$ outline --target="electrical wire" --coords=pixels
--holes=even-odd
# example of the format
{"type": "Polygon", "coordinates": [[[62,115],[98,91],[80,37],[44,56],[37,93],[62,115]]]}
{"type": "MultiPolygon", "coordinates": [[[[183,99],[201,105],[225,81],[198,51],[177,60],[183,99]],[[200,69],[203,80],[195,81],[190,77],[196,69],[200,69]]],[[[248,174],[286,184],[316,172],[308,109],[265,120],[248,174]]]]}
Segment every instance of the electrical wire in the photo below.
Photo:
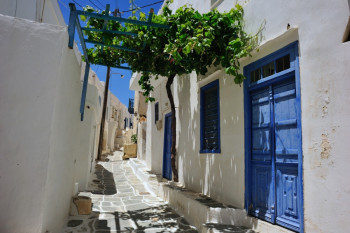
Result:
{"type": "Polygon", "coordinates": [[[89,0],[89,2],[95,6],[97,8],[102,11],[102,9],[95,4],[92,0],[89,0]]]}
{"type": "Polygon", "coordinates": [[[150,4],[135,8],[136,9],[133,9],[125,11],[121,11],[121,13],[124,13],[133,11],[138,9],[143,8],[154,5],[160,3],[164,2],[162,1],[164,0],[156,2],[150,4]]]}
{"type": "Polygon", "coordinates": [[[77,2],[74,0],[72,0],[73,2],[82,8],[83,8],[82,5],[81,5],[77,2]]]}
{"type": "Polygon", "coordinates": [[[105,6],[98,0],[95,1],[97,2],[103,7],[105,6]]]}

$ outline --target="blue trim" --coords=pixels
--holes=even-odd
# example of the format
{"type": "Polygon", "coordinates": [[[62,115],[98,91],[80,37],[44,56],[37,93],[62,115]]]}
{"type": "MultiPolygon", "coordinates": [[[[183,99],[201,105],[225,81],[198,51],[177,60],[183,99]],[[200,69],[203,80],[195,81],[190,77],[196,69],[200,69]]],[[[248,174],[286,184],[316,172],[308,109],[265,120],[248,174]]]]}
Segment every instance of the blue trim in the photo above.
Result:
{"type": "MultiPolygon", "coordinates": [[[[166,136],[168,132],[167,131],[166,122],[167,124],[167,119],[171,121],[171,125],[172,123],[172,112],[168,112],[164,117],[164,134],[163,151],[163,162],[162,173],[162,177],[171,180],[172,178],[172,174],[171,159],[170,162],[170,177],[167,177],[165,173],[164,167],[166,166],[165,161],[166,151],[166,146],[167,140],[166,136]]],[[[171,130],[172,126],[170,128],[170,133],[171,135],[171,130]]],[[[171,139],[171,144],[172,144],[172,140],[171,139]]],[[[171,147],[172,145],[170,145],[170,149],[171,147]]]]}
{"type": "Polygon", "coordinates": [[[129,32],[120,31],[114,30],[106,30],[102,29],[90,28],[82,27],[81,30],[83,31],[87,31],[100,32],[112,34],[118,34],[122,35],[135,36],[135,38],[138,34],[137,33],[129,32]]]}
{"type": "Polygon", "coordinates": [[[134,20],[118,17],[113,17],[111,16],[94,13],[83,11],[78,10],[76,11],[78,15],[82,15],[94,18],[102,19],[107,20],[122,22],[129,23],[142,26],[147,26],[159,28],[169,29],[170,27],[171,26],[167,25],[155,23],[143,21],[134,20]]]}
{"type": "Polygon", "coordinates": [[[68,32],[69,38],[68,47],[71,49],[73,49],[74,39],[76,23],[77,14],[76,9],[74,4],[70,3],[69,2],[70,12],[68,28],[68,32]]]}
{"type": "Polygon", "coordinates": [[[219,83],[219,79],[217,79],[206,85],[202,87],[201,86],[200,93],[200,153],[221,153],[221,146],[220,127],[220,96],[219,83]],[[204,145],[204,104],[203,106],[204,101],[204,97],[205,93],[203,92],[213,87],[217,87],[217,106],[218,126],[218,149],[215,150],[203,149],[204,145]]]}
{"type": "Polygon", "coordinates": [[[296,96],[296,101],[298,109],[297,110],[297,126],[300,144],[298,149],[301,156],[298,159],[298,174],[300,185],[299,193],[301,198],[298,207],[301,211],[300,212],[300,220],[301,218],[300,227],[300,232],[304,232],[304,196],[303,191],[304,187],[303,180],[303,160],[302,139],[302,125],[301,118],[302,120],[301,113],[302,113],[301,108],[301,98],[300,77],[299,56],[298,46],[298,42],[295,42],[294,52],[295,56],[295,74],[296,96]]]}
{"type": "Polygon", "coordinates": [[[83,50],[83,53],[85,60],[86,63],[90,62],[88,60],[88,58],[86,44],[84,42],[83,31],[82,33],[80,22],[77,16],[76,18],[76,26],[78,33],[79,39],[81,43],[81,46],[83,50]]]}
{"type": "MultiPolygon", "coordinates": [[[[103,44],[102,42],[101,48],[100,50],[103,55],[103,51],[105,40],[104,35],[102,35],[102,40],[103,44]]],[[[109,14],[110,4],[106,4],[105,15],[108,16],[109,14]]],[[[104,21],[103,29],[106,30],[108,21],[106,18],[104,21]]]]}
{"type": "Polygon", "coordinates": [[[86,43],[89,43],[102,46],[101,49],[103,46],[106,47],[114,48],[127,51],[131,52],[142,53],[142,51],[129,48],[123,46],[115,45],[107,45],[102,42],[94,41],[90,41],[87,39],[82,40],[86,43]]]}
{"type": "Polygon", "coordinates": [[[81,117],[81,121],[83,121],[84,117],[85,104],[87,88],[89,73],[90,68],[90,64],[88,63],[86,63],[84,78],[82,90],[81,100],[80,109],[81,117]]]}
{"type": "MultiPolygon", "coordinates": [[[[295,78],[296,99],[297,111],[297,124],[299,145],[298,150],[300,156],[298,158],[298,174],[300,186],[299,189],[299,195],[300,199],[298,203],[298,208],[300,212],[299,232],[304,232],[304,204],[303,187],[304,189],[303,180],[303,167],[302,138],[301,111],[301,98],[299,61],[298,48],[298,41],[296,41],[275,52],[244,67],[244,74],[246,78],[243,83],[244,93],[244,118],[245,140],[245,208],[248,214],[250,212],[249,208],[252,202],[252,175],[250,171],[251,167],[251,160],[250,162],[252,137],[251,132],[251,107],[250,92],[270,85],[274,83],[283,81],[294,76],[295,78]],[[261,79],[254,83],[250,83],[250,75],[252,71],[258,69],[267,64],[290,53],[290,68],[268,77],[261,79]]],[[[272,160],[275,156],[274,147],[270,149],[273,151],[272,160]]],[[[273,129],[270,133],[274,133],[273,129]]],[[[271,140],[271,144],[275,145],[271,140]]],[[[273,173],[275,168],[273,166],[273,173]]],[[[276,215],[275,211],[274,215],[276,215]]]]}
{"type": "MultiPolygon", "coordinates": [[[[152,21],[153,16],[154,12],[153,14],[153,8],[152,8],[149,14],[148,21],[148,23],[151,23],[152,21]]],[[[146,46],[146,41],[144,41],[143,46],[143,50],[146,46]]],[[[149,30],[149,28],[151,27],[147,26],[147,30],[149,30]]]]}

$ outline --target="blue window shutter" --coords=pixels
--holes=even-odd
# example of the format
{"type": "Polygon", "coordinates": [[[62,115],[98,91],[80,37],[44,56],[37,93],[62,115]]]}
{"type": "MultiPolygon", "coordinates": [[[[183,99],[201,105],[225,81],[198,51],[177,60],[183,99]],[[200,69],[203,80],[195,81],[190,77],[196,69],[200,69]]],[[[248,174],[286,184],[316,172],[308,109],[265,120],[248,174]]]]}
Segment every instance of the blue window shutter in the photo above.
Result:
{"type": "Polygon", "coordinates": [[[200,95],[200,110],[201,124],[200,141],[201,145],[200,149],[200,153],[221,153],[220,140],[220,110],[219,87],[219,79],[212,82],[201,88],[200,95]]]}

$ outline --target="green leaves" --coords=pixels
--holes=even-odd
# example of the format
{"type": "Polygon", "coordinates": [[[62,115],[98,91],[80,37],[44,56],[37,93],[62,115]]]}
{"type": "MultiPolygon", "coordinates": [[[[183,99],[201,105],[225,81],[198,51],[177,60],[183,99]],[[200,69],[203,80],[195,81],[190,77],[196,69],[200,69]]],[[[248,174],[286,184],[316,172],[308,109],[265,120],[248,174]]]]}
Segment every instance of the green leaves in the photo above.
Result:
{"type": "MultiPolygon", "coordinates": [[[[119,65],[127,62],[134,72],[143,72],[139,84],[143,90],[148,102],[155,99],[148,97],[153,90],[150,79],[155,76],[168,76],[174,74],[182,75],[194,71],[203,75],[207,72],[207,68],[212,65],[220,65],[224,68],[226,73],[233,76],[235,83],[240,84],[244,81],[244,76],[239,73],[240,69],[239,59],[250,55],[253,47],[251,42],[253,38],[245,33],[243,26],[243,8],[239,5],[232,9],[226,13],[220,13],[216,9],[203,15],[191,7],[184,6],[180,7],[173,15],[168,5],[172,2],[168,0],[162,10],[164,12],[160,15],[153,15],[152,22],[166,24],[170,26],[168,30],[137,25],[126,23],[123,25],[117,22],[108,22],[107,30],[116,30],[135,33],[138,36],[118,35],[109,33],[89,32],[87,33],[89,40],[102,41],[111,45],[121,45],[125,47],[141,51],[143,53],[138,53],[108,48],[104,48],[104,52],[100,53],[100,46],[88,49],[88,54],[89,58],[92,63],[103,63],[107,65],[119,65]]],[[[103,29],[104,20],[89,18],[87,22],[87,27],[103,29]]],[[[141,12],[138,18],[134,16],[130,18],[143,21],[147,20],[146,14],[141,12]]],[[[88,6],[83,9],[90,12],[96,12],[92,7],[88,6]]],[[[82,20],[86,21],[87,17],[81,16],[82,20]]]]}

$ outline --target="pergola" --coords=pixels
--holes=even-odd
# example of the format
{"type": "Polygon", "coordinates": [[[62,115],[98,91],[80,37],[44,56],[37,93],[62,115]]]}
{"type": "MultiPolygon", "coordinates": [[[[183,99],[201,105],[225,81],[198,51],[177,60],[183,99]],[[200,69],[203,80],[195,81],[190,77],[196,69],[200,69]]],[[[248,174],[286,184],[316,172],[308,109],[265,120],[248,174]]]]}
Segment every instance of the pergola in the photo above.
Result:
{"type": "MultiPolygon", "coordinates": [[[[87,43],[101,46],[101,53],[103,53],[103,48],[107,47],[124,50],[130,52],[142,53],[144,51],[126,47],[119,45],[109,45],[105,43],[104,39],[101,41],[91,41],[85,38],[84,37],[83,31],[88,31],[108,33],[112,34],[121,35],[125,35],[133,37],[137,36],[137,33],[125,31],[108,30],[107,25],[108,21],[116,21],[122,23],[126,23],[138,25],[143,26],[161,28],[165,29],[169,29],[169,26],[167,25],[152,23],[153,10],[152,8],[150,12],[147,21],[142,21],[124,18],[116,16],[110,16],[109,13],[110,8],[110,4],[107,4],[106,7],[105,14],[95,13],[77,10],[74,3],[70,3],[70,13],[68,29],[69,38],[68,47],[72,49],[73,48],[75,32],[77,30],[82,49],[86,64],[81,98],[80,110],[81,118],[82,122],[84,117],[85,102],[87,89],[88,79],[90,67],[90,63],[88,58],[86,46],[87,43]],[[82,27],[80,21],[79,16],[81,15],[93,18],[104,19],[104,27],[105,28],[101,29],[82,27]]],[[[116,65],[111,67],[122,69],[133,70],[127,66],[122,66],[116,65]]],[[[99,65],[108,66],[101,61],[101,63],[93,63],[99,65]]],[[[108,91],[108,80],[106,80],[106,86],[108,91]]],[[[143,48],[147,45],[144,43],[143,48]]]]}
{"type": "MultiPolygon", "coordinates": [[[[123,50],[130,52],[142,53],[144,51],[125,47],[121,45],[116,45],[106,44],[104,39],[102,36],[102,41],[91,41],[85,38],[84,37],[83,31],[89,31],[123,35],[134,37],[138,36],[138,34],[133,32],[125,31],[108,30],[107,25],[109,21],[116,21],[122,23],[128,23],[147,27],[147,29],[154,27],[166,29],[170,29],[168,25],[159,24],[151,22],[154,12],[152,8],[146,21],[141,21],[114,16],[109,15],[110,6],[108,3],[106,6],[105,14],[101,14],[77,10],[74,4],[70,2],[70,13],[68,29],[69,38],[68,47],[72,49],[73,48],[75,32],[77,29],[86,64],[82,91],[80,107],[81,121],[83,121],[87,88],[90,66],[90,64],[87,53],[86,43],[97,45],[101,46],[101,53],[103,53],[103,48],[106,47],[123,50]],[[83,27],[81,25],[79,17],[81,15],[92,18],[104,19],[104,25],[102,29],[83,27]]],[[[108,66],[101,61],[101,63],[93,63],[99,65],[103,65],[108,67],[107,72],[104,95],[100,132],[98,152],[97,160],[101,160],[104,126],[106,111],[107,98],[110,74],[110,64],[108,66]]],[[[130,67],[116,65],[111,67],[122,69],[133,70],[130,67]]],[[[144,41],[143,50],[147,44],[144,41]]]]}

